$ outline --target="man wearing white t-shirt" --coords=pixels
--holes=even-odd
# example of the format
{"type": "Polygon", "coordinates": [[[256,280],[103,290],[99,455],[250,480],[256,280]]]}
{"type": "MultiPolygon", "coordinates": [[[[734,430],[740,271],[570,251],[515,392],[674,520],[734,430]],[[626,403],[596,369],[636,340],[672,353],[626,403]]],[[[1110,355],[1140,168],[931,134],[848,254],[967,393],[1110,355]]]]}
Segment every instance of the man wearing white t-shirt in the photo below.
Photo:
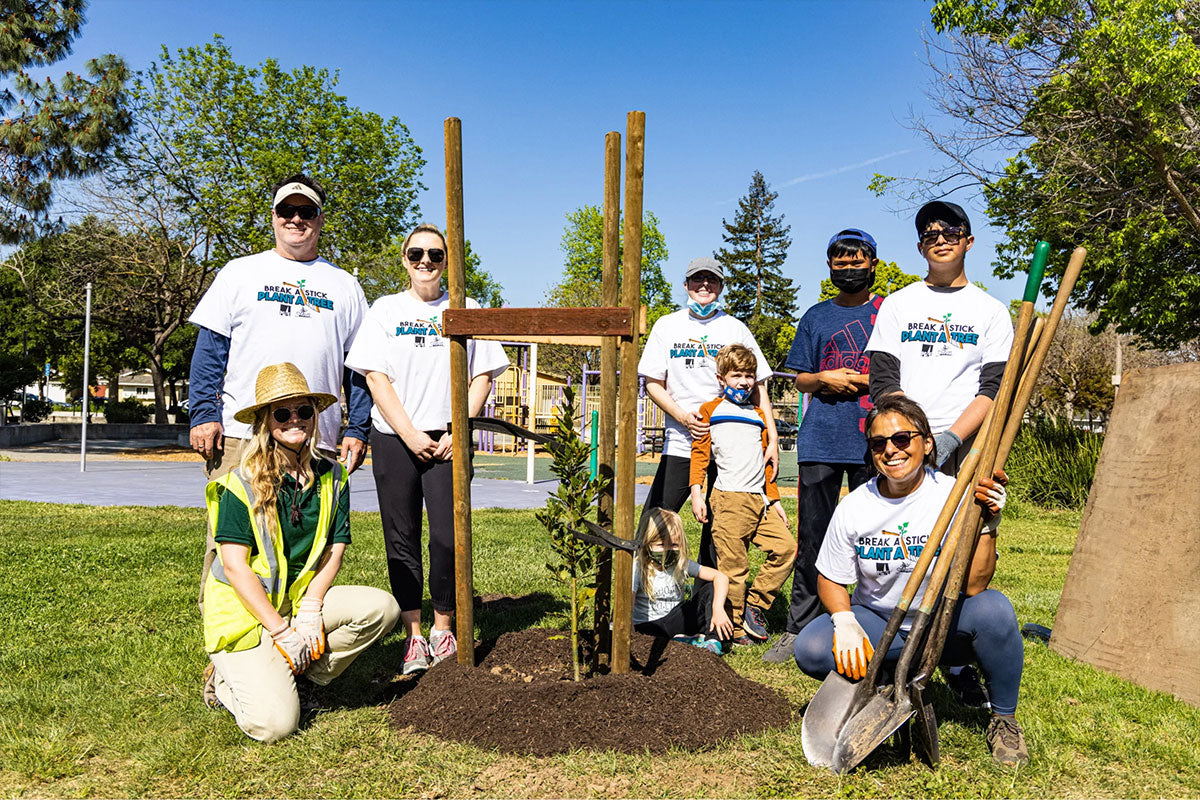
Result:
{"type": "Polygon", "coordinates": [[[965,210],[953,203],[936,201],[925,204],[917,213],[918,250],[929,265],[925,279],[896,291],[883,301],[866,348],[870,357],[869,391],[873,402],[899,391],[920,403],[934,431],[938,465],[946,474],[955,475],[968,448],[960,446],[972,440],[993,403],[1012,344],[1013,328],[1008,308],[969,281],[965,274],[965,256],[975,242],[965,210]]]}
{"type": "MultiPolygon", "coordinates": [[[[699,415],[700,406],[720,394],[715,358],[723,346],[736,343],[744,345],[754,351],[758,366],[754,403],[764,411],[769,440],[766,458],[774,469],[778,468],[778,439],[766,384],[773,371],[745,323],[721,311],[719,299],[723,286],[724,267],[713,258],[698,258],[691,261],[685,273],[685,285],[689,299],[686,306],[659,319],[652,328],[638,365],[639,375],[645,379],[646,394],[666,413],[665,445],[643,512],[659,507],[678,512],[690,495],[690,463],[692,438],[706,434],[709,427],[699,415]]],[[[702,528],[699,558],[702,565],[716,567],[711,536],[711,521],[702,528]]]]}
{"type": "MultiPolygon", "coordinates": [[[[191,446],[206,459],[205,472],[210,481],[237,468],[252,426],[234,420],[234,412],[254,403],[256,377],[263,367],[288,361],[300,369],[312,391],[339,396],[345,387],[349,412],[348,430],[338,443],[342,407],[336,402],[318,416],[318,448],[338,457],[352,472],[363,462],[372,401],[363,378],[344,369],[344,358],[368,307],[358,279],[317,255],[318,243],[323,221],[324,190],[309,177],[297,173],[272,186],[271,221],[275,239],[274,249],[232,260],[222,268],[188,320],[200,329],[190,369],[191,446]]],[[[203,575],[207,575],[216,551],[210,530],[203,575]]]]}

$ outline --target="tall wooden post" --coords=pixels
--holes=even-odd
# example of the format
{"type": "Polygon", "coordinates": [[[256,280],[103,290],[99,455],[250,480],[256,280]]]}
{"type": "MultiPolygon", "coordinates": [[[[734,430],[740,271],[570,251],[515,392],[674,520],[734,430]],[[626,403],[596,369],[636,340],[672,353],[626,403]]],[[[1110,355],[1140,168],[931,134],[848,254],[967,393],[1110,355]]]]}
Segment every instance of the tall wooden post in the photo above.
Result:
{"type": "MultiPolygon", "coordinates": [[[[635,503],[638,366],[638,341],[636,336],[621,340],[619,347],[620,369],[616,464],[617,470],[614,533],[620,538],[633,539],[635,535],[634,507],[635,503]]],[[[627,116],[623,256],[621,304],[640,317],[640,288],[641,278],[645,113],[631,110],[627,116]]],[[[630,668],[629,653],[632,629],[632,554],[618,550],[614,555],[612,673],[627,673],[630,668]]]]}
{"type": "MultiPolygon", "coordinates": [[[[453,446],[452,462],[456,604],[456,634],[458,642],[458,664],[474,667],[473,576],[470,487],[469,471],[472,442],[468,411],[467,336],[451,335],[450,341],[451,391],[453,446]]],[[[444,123],[445,154],[447,269],[450,309],[465,309],[465,249],[462,172],[461,120],[450,116],[444,123]]]]}
{"type": "MultiPolygon", "coordinates": [[[[617,340],[607,336],[601,345],[599,390],[600,398],[600,417],[598,439],[598,474],[610,480],[609,488],[599,498],[598,522],[603,527],[612,529],[614,514],[614,456],[616,429],[617,387],[617,340]]],[[[620,133],[613,131],[605,136],[604,189],[604,222],[602,248],[602,306],[615,307],[618,303],[618,267],[620,212],[620,133]]],[[[612,638],[610,627],[612,620],[611,594],[612,584],[612,552],[605,548],[601,553],[597,574],[597,588],[594,629],[597,633],[600,663],[608,663],[612,638]]]]}

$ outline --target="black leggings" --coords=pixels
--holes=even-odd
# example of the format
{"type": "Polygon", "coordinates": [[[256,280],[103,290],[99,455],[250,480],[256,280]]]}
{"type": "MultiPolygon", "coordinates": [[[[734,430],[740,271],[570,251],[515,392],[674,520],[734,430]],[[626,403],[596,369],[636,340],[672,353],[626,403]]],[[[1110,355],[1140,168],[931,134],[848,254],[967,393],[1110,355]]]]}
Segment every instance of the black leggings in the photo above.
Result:
{"type": "MultiPolygon", "coordinates": [[[[419,461],[397,435],[383,433],[376,429],[371,436],[372,462],[381,516],[391,590],[402,612],[420,610],[424,583],[421,544],[423,500],[429,524],[429,592],[434,610],[451,614],[455,609],[454,539],[452,461],[419,461]]],[[[445,431],[428,431],[435,442],[445,431]]]]}
{"type": "MultiPolygon", "coordinates": [[[[655,620],[636,624],[634,629],[640,633],[660,638],[668,638],[678,635],[692,636],[709,633],[712,620],[713,587],[711,582],[696,580],[691,598],[680,603],[666,615],[655,620]]],[[[727,613],[732,611],[727,602],[727,613]]]]}

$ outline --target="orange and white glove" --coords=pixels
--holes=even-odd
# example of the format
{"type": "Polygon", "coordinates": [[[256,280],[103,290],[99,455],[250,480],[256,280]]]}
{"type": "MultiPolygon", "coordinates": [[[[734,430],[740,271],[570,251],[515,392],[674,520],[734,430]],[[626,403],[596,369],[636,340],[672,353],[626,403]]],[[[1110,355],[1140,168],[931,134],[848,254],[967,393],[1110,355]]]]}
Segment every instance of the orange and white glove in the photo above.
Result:
{"type": "Polygon", "coordinates": [[[309,645],[312,661],[319,659],[325,651],[326,645],[322,613],[323,602],[321,599],[304,597],[301,601],[299,607],[299,613],[292,619],[296,629],[309,645]]]}
{"type": "Polygon", "coordinates": [[[874,652],[872,644],[852,611],[842,611],[830,615],[834,625],[833,652],[838,672],[855,680],[865,677],[868,665],[874,652]]]}
{"type": "Polygon", "coordinates": [[[307,640],[294,628],[285,622],[277,628],[269,632],[276,648],[288,664],[293,674],[301,674],[311,665],[311,654],[307,640]]]}

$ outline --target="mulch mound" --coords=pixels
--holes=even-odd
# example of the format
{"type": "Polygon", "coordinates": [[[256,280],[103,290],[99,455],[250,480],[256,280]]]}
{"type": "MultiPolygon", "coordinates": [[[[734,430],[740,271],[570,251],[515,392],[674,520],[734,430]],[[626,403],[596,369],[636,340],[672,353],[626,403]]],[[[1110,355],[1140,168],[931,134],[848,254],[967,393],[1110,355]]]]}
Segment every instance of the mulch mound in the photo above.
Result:
{"type": "Polygon", "coordinates": [[[691,645],[658,641],[635,633],[631,649],[632,671],[623,675],[603,674],[573,682],[568,634],[541,628],[505,634],[476,648],[477,668],[466,668],[449,659],[432,668],[390,705],[390,717],[395,726],[513,754],[550,755],[580,748],[629,752],[662,752],[672,747],[699,750],[740,734],[787,726],[792,721],[792,709],[780,693],[738,675],[719,657],[691,645]]]}

